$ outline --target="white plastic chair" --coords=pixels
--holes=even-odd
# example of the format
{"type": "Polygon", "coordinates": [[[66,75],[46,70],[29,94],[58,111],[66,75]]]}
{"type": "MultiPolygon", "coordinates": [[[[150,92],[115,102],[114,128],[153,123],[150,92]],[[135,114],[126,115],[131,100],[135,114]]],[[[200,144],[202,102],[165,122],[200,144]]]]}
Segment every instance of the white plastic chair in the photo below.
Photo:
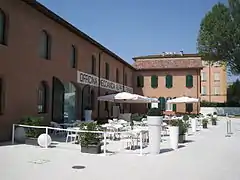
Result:
{"type": "MultiPolygon", "coordinates": [[[[72,142],[76,142],[79,137],[78,133],[70,131],[67,132],[66,143],[69,141],[69,137],[71,141],[72,142]]],[[[81,128],[66,128],[69,130],[78,130],[81,128]]]]}

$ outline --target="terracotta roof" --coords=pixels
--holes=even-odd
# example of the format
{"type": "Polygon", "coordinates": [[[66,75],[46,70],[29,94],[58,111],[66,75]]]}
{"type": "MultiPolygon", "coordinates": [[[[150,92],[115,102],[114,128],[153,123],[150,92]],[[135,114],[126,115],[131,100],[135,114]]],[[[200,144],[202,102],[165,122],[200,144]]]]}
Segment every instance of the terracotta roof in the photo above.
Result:
{"type": "Polygon", "coordinates": [[[202,60],[200,59],[185,59],[177,58],[177,59],[155,60],[147,59],[149,60],[137,60],[134,64],[133,66],[138,70],[157,69],[180,69],[191,68],[195,68],[199,69],[203,68],[202,64],[202,60]]]}
{"type": "Polygon", "coordinates": [[[133,66],[128,63],[121,58],[117,55],[108,49],[92,38],[75,27],[59,16],[50,10],[46,7],[35,0],[21,0],[26,3],[36,10],[43,14],[50,19],[61,25],[67,29],[71,32],[84,39],[96,46],[102,51],[106,53],[119,61],[125,65],[132,69],[134,69],[133,66]]]}
{"type": "Polygon", "coordinates": [[[189,57],[194,57],[192,58],[197,57],[202,57],[198,54],[182,54],[184,55],[176,54],[165,54],[167,55],[159,54],[155,54],[157,55],[152,55],[142,56],[134,57],[133,60],[135,60],[135,61],[139,59],[149,59],[164,58],[182,58],[180,57],[184,58],[189,57]]]}

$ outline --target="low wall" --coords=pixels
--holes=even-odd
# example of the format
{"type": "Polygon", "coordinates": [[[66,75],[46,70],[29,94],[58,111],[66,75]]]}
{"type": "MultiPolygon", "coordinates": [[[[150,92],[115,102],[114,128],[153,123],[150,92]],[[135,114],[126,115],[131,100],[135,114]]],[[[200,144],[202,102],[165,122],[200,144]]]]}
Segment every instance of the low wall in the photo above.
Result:
{"type": "Polygon", "coordinates": [[[213,114],[213,112],[217,112],[218,115],[227,115],[225,114],[234,115],[240,115],[240,107],[201,107],[200,109],[200,113],[203,114],[213,114]]]}

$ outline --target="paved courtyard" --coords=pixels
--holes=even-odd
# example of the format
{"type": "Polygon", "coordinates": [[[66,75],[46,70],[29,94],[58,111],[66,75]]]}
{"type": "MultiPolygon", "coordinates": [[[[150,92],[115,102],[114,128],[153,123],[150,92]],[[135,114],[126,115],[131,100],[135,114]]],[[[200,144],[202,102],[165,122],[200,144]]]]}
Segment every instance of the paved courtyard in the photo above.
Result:
{"type": "Polygon", "coordinates": [[[0,146],[0,179],[3,180],[54,180],[77,180],[81,179],[86,180],[125,180],[129,179],[134,180],[174,180],[178,179],[185,180],[240,180],[240,119],[232,119],[232,129],[233,133],[232,137],[225,137],[226,133],[226,121],[222,118],[217,127],[209,126],[209,129],[199,131],[194,135],[188,137],[189,142],[184,144],[177,151],[171,151],[168,147],[168,143],[163,141],[162,153],[156,156],[148,155],[140,156],[136,154],[119,153],[107,156],[83,154],[78,149],[56,148],[42,149],[36,146],[22,145],[10,145],[0,146]],[[77,169],[82,166],[82,169],[77,169]],[[72,168],[74,166],[77,168],[72,168]]]}

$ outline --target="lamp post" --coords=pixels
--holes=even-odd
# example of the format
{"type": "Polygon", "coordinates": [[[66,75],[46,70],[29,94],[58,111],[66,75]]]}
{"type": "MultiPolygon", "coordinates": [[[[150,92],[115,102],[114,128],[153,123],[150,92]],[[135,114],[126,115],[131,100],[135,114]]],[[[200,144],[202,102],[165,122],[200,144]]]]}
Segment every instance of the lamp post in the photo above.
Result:
{"type": "MultiPolygon", "coordinates": [[[[98,64],[98,98],[100,96],[101,82],[100,80],[101,76],[101,58],[103,51],[100,51],[98,55],[98,61],[99,59],[98,64]]],[[[98,112],[97,116],[97,120],[99,121],[100,113],[100,103],[98,100],[98,111],[96,112],[98,112]]]]}

